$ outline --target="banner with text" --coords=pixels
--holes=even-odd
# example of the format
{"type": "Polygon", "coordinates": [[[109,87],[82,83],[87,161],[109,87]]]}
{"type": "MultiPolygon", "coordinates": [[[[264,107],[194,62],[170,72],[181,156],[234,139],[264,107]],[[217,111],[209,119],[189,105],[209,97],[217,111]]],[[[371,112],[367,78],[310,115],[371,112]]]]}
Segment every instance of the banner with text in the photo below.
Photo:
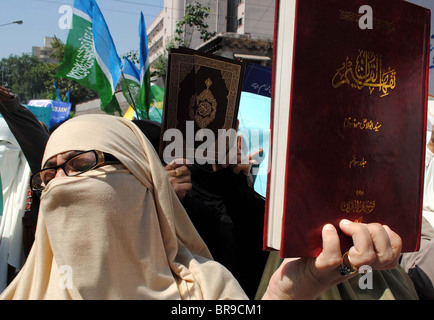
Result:
{"type": "MultiPolygon", "coordinates": [[[[58,101],[52,100],[29,100],[28,105],[32,107],[47,108],[51,109],[51,115],[48,127],[50,130],[53,126],[65,121],[69,118],[71,109],[72,103],[58,101]]],[[[45,113],[42,110],[38,113],[45,113]]],[[[32,109],[29,110],[33,112],[32,109]]],[[[35,112],[34,113],[36,116],[35,112]]]]}

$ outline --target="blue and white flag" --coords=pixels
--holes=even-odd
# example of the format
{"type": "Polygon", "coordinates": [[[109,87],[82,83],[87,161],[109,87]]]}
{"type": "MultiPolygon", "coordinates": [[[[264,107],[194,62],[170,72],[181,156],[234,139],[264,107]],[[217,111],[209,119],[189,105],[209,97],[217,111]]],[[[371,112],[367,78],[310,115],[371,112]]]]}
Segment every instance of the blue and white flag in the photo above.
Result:
{"type": "Polygon", "coordinates": [[[123,72],[126,79],[137,83],[140,85],[140,77],[139,70],[133,62],[126,57],[124,57],[123,67],[122,72],[123,72]]]}
{"type": "Polygon", "coordinates": [[[135,110],[137,105],[140,89],[140,79],[139,70],[134,63],[130,61],[127,57],[124,56],[122,74],[123,72],[122,91],[124,96],[128,102],[135,110]]]}

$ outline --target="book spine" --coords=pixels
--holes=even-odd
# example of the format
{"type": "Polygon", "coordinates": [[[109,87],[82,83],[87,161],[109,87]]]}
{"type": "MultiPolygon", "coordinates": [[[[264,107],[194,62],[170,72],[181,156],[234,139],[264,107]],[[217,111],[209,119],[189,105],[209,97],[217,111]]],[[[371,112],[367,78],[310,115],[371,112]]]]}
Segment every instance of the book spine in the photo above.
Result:
{"type": "MultiPolygon", "coordinates": [[[[290,148],[289,147],[290,138],[291,124],[292,104],[293,98],[292,100],[293,94],[293,81],[290,90],[290,104],[289,111],[288,126],[287,147],[287,151],[286,158],[288,163],[290,154],[289,153],[290,148]]],[[[283,213],[283,219],[282,223],[281,236],[282,241],[281,248],[281,257],[285,257],[284,245],[285,243],[285,220],[287,215],[283,213]]],[[[294,36],[294,41],[292,51],[293,49],[293,60],[292,64],[294,65],[295,53],[297,44],[296,41],[297,37],[294,36]]],[[[294,35],[297,35],[297,22],[298,18],[296,13],[295,15],[294,30],[294,35]]],[[[287,203],[285,197],[283,205],[283,212],[285,213],[287,210],[287,203]]],[[[285,166],[285,181],[288,181],[288,173],[287,166],[285,166]]],[[[295,11],[298,12],[298,0],[296,0],[295,7],[295,11]]],[[[287,189],[289,185],[285,184],[284,194],[287,195],[287,189]]],[[[293,65],[292,70],[291,78],[294,79],[294,71],[295,69],[293,65]]]]}
{"type": "MultiPolygon", "coordinates": [[[[430,67],[429,69],[430,61],[430,46],[429,48],[430,41],[431,19],[430,21],[431,13],[428,8],[426,12],[425,35],[426,39],[428,39],[424,49],[426,62],[425,60],[425,87],[424,106],[425,110],[424,117],[424,127],[425,131],[427,127],[427,115],[429,91],[429,75],[430,67]]],[[[427,152],[423,152],[422,156],[421,173],[421,189],[419,203],[420,201],[419,223],[420,227],[422,224],[423,199],[424,189],[425,165],[426,153],[427,152]]],[[[418,230],[417,241],[414,251],[418,251],[420,248],[421,234],[421,226],[418,230]]],[[[427,143],[427,138],[425,133],[423,136],[423,146],[422,150],[425,150],[427,143]]]]}
{"type": "Polygon", "coordinates": [[[273,47],[272,66],[273,64],[272,73],[271,103],[270,118],[270,134],[268,162],[268,175],[266,191],[266,198],[264,218],[263,247],[264,250],[271,250],[267,245],[268,229],[268,223],[269,201],[266,199],[269,199],[270,191],[270,173],[272,169],[271,164],[271,156],[273,148],[273,130],[274,108],[274,104],[275,100],[274,96],[275,90],[275,78],[276,72],[275,68],[276,62],[277,48],[278,32],[279,16],[280,0],[276,0],[275,9],[275,22],[274,26],[273,47]]]}

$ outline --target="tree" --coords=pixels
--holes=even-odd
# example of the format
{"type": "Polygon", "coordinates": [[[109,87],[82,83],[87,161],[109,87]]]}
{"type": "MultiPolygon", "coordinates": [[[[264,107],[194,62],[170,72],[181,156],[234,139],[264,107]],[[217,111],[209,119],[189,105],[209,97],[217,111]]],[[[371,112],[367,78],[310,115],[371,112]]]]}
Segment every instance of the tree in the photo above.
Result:
{"type": "Polygon", "coordinates": [[[180,20],[177,23],[174,37],[168,40],[164,53],[159,56],[155,61],[152,66],[155,70],[156,75],[164,78],[167,71],[168,53],[171,48],[176,48],[181,46],[185,47],[189,47],[192,41],[193,33],[197,30],[200,34],[200,40],[206,41],[212,38],[217,33],[208,31],[209,26],[205,22],[209,15],[211,9],[197,2],[190,4],[186,5],[186,12],[184,17],[180,20]],[[190,29],[186,30],[187,25],[190,29]]]}
{"type": "Polygon", "coordinates": [[[140,63],[140,59],[138,50],[132,50],[127,53],[121,56],[121,57],[125,57],[129,59],[132,62],[137,65],[141,64],[140,63]]]}
{"type": "Polygon", "coordinates": [[[185,46],[189,47],[191,43],[193,34],[196,29],[200,34],[200,40],[206,41],[212,38],[216,33],[214,32],[208,32],[209,25],[205,22],[208,17],[210,12],[210,8],[203,5],[195,1],[194,3],[186,5],[185,12],[186,10],[185,16],[181,20],[177,22],[176,26],[175,35],[175,42],[181,43],[185,46]],[[190,30],[186,30],[186,26],[190,26],[190,30]]]}
{"type": "Polygon", "coordinates": [[[163,53],[153,62],[152,66],[155,70],[153,75],[160,77],[165,78],[167,72],[168,64],[168,52],[169,52],[171,48],[175,48],[179,47],[179,44],[175,42],[174,38],[172,37],[167,40],[167,44],[165,48],[163,53]]]}
{"type": "Polygon", "coordinates": [[[41,60],[26,53],[20,56],[12,55],[7,58],[3,58],[0,62],[0,69],[2,73],[2,84],[20,97],[21,101],[26,102],[31,99],[45,98],[46,96],[45,82],[49,77],[49,72],[45,65],[41,60]]]}
{"type": "Polygon", "coordinates": [[[12,92],[18,95],[23,103],[27,103],[30,99],[52,99],[53,89],[53,79],[55,81],[61,97],[64,98],[69,89],[72,104],[75,104],[87,101],[98,97],[98,93],[69,79],[61,79],[56,77],[57,70],[60,62],[63,58],[65,45],[55,36],[52,45],[53,49],[50,55],[59,62],[53,63],[47,63],[27,53],[20,56],[12,55],[7,58],[0,59],[1,85],[6,87],[12,92]]]}

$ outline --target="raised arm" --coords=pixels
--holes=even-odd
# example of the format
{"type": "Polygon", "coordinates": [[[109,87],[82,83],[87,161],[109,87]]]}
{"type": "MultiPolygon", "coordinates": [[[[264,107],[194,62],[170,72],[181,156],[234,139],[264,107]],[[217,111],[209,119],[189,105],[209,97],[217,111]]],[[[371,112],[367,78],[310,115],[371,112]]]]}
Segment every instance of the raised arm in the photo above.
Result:
{"type": "Polygon", "coordinates": [[[49,137],[49,133],[42,126],[34,114],[20,103],[18,96],[11,94],[5,87],[0,87],[0,112],[5,120],[20,146],[29,164],[31,171],[35,172],[41,169],[41,163],[47,141],[49,137]]]}

